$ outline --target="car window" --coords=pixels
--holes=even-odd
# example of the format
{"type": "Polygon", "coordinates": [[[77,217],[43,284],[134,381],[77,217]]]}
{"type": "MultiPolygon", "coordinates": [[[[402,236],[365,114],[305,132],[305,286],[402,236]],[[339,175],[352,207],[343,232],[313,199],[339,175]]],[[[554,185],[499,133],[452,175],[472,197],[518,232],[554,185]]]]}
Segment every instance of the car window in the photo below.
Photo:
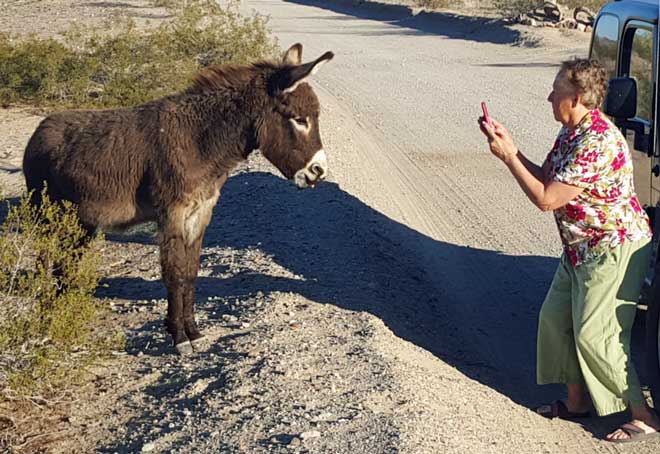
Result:
{"type": "Polygon", "coordinates": [[[619,24],[618,18],[612,15],[604,14],[598,20],[594,29],[591,53],[591,58],[598,60],[607,72],[608,78],[615,77],[616,73],[617,49],[617,44],[619,24]]]}
{"type": "Polygon", "coordinates": [[[653,66],[653,31],[642,28],[636,28],[630,31],[633,32],[628,75],[637,81],[637,117],[647,121],[651,121],[652,104],[653,100],[652,96],[653,66]]]}

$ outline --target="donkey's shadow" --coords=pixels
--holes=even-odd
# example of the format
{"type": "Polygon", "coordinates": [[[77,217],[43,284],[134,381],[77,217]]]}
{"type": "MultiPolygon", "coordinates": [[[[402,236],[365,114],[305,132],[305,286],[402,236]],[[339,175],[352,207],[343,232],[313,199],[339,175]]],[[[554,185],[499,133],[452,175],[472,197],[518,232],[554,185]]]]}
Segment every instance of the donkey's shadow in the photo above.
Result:
{"type": "MultiPolygon", "coordinates": [[[[556,265],[556,259],[547,257],[514,257],[491,251],[459,246],[435,240],[389,218],[343,190],[335,183],[323,183],[313,190],[300,191],[288,182],[270,173],[240,173],[228,180],[206,233],[202,262],[208,258],[210,247],[228,247],[239,249],[255,248],[270,256],[281,266],[304,279],[288,279],[259,274],[240,273],[229,278],[199,277],[196,286],[197,305],[214,297],[247,299],[259,292],[296,292],[314,301],[357,311],[367,311],[379,317],[395,334],[428,350],[465,373],[502,391],[523,399],[520,383],[533,382],[537,312],[556,265]]],[[[163,283],[128,277],[105,279],[106,288],[99,288],[98,296],[149,300],[167,297],[163,283]]],[[[110,237],[121,241],[152,242],[152,237],[137,234],[129,237],[110,237]]]]}
{"type": "MultiPolygon", "coordinates": [[[[270,173],[240,173],[227,181],[205,238],[205,247],[255,248],[272,257],[280,266],[305,279],[291,279],[258,274],[241,273],[227,279],[204,277],[198,278],[196,300],[206,306],[210,297],[250,299],[260,292],[294,292],[319,303],[330,304],[353,311],[366,311],[380,318],[396,335],[425,349],[471,378],[494,389],[526,407],[532,407],[561,394],[559,387],[540,387],[535,385],[536,332],[538,311],[557,265],[557,258],[537,256],[511,256],[495,251],[465,247],[435,240],[383,215],[333,183],[323,183],[313,190],[299,191],[290,183],[270,173]]],[[[130,288],[132,298],[147,299],[166,297],[163,283],[132,278],[107,279],[109,287],[100,291],[99,296],[120,296],[130,288]]],[[[592,432],[601,435],[614,423],[609,419],[586,424],[592,432]]]]}

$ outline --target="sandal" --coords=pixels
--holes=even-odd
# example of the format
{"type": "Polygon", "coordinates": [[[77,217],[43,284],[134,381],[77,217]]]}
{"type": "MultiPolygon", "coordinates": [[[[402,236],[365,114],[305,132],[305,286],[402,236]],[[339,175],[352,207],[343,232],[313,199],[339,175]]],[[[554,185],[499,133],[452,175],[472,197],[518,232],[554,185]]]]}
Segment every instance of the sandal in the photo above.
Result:
{"type": "Polygon", "coordinates": [[[628,438],[618,439],[605,438],[605,440],[614,443],[627,443],[639,441],[646,440],[660,436],[660,432],[656,430],[652,432],[646,432],[640,427],[631,423],[627,423],[620,426],[619,429],[626,434],[628,438]]]}
{"type": "Polygon", "coordinates": [[[553,403],[541,406],[536,409],[536,413],[549,419],[559,418],[567,420],[574,419],[586,418],[590,416],[590,411],[580,412],[575,412],[569,411],[565,403],[561,400],[555,400],[553,403]]]}

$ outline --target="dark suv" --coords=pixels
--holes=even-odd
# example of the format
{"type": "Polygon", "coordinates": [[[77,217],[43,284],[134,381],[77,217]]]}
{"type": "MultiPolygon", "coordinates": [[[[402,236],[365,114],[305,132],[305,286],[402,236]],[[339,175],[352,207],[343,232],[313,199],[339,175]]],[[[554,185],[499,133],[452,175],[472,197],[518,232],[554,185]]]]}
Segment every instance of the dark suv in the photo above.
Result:
{"type": "Polygon", "coordinates": [[[591,42],[590,57],[599,60],[605,67],[611,79],[604,109],[626,135],[633,155],[635,187],[639,197],[650,216],[654,232],[653,247],[654,251],[640,301],[640,308],[646,309],[646,356],[648,360],[648,372],[651,390],[656,410],[660,409],[660,250],[660,134],[658,109],[660,102],[658,86],[660,61],[659,56],[660,37],[658,24],[659,0],[622,0],[608,3],[600,11],[596,19],[591,42]]]}

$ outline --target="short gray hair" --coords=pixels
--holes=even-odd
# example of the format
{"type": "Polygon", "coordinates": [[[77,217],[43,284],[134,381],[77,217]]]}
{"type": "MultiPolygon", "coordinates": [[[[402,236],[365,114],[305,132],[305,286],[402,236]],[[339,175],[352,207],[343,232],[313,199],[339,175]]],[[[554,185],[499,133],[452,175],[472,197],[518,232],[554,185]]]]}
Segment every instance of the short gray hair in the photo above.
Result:
{"type": "Polygon", "coordinates": [[[606,72],[604,68],[598,61],[591,59],[575,59],[562,62],[559,73],[563,75],[565,79],[576,91],[581,96],[582,104],[589,109],[593,109],[599,107],[603,102],[605,94],[607,90],[608,80],[606,72]]]}

